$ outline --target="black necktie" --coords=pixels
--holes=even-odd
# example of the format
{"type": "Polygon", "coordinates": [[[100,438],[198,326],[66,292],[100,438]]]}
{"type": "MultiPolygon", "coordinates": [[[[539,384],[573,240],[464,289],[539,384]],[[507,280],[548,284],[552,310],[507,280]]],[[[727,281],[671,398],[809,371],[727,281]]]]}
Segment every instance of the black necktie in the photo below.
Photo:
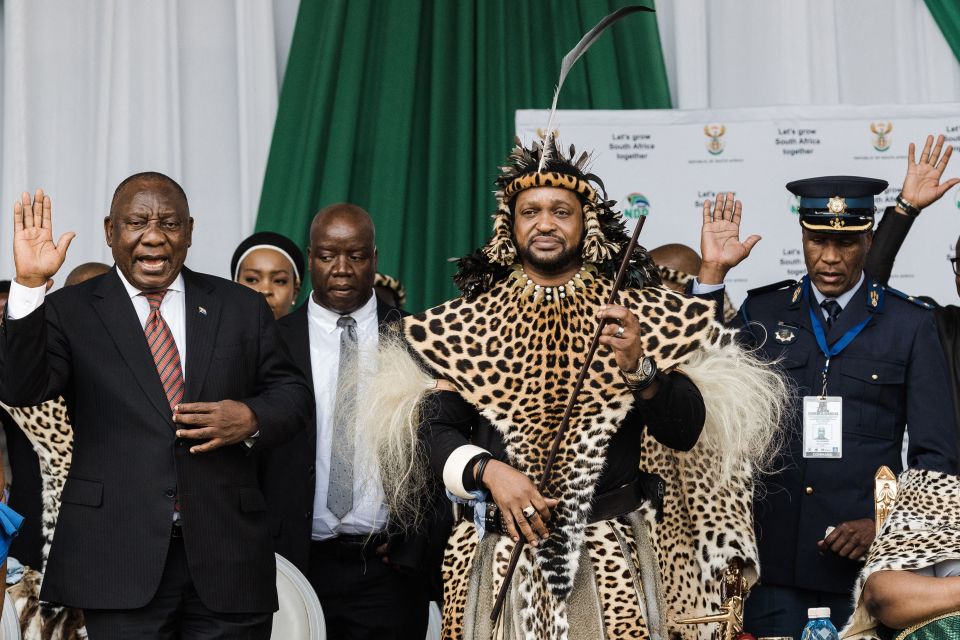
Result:
{"type": "Polygon", "coordinates": [[[841,305],[835,300],[829,299],[822,302],[820,306],[826,311],[827,317],[827,326],[829,330],[833,325],[842,310],[841,305]]]}

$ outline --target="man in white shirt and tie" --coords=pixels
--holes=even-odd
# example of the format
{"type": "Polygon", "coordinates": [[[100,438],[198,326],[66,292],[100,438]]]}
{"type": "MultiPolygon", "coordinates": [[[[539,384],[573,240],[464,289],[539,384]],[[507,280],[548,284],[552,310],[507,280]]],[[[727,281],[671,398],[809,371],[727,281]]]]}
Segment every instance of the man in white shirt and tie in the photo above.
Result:
{"type": "Polygon", "coordinates": [[[319,596],[323,608],[329,639],[359,639],[424,638],[428,606],[425,566],[434,566],[425,556],[426,536],[402,536],[391,533],[376,461],[370,453],[357,447],[354,405],[377,390],[364,387],[363,370],[369,371],[383,326],[400,319],[401,311],[378,300],[372,287],[377,265],[374,224],[368,213],[356,205],[343,203],[326,207],[316,215],[311,226],[308,256],[313,288],[309,301],[280,321],[281,333],[296,361],[313,384],[317,425],[286,445],[265,455],[260,472],[271,513],[276,550],[303,570],[319,596]]]}

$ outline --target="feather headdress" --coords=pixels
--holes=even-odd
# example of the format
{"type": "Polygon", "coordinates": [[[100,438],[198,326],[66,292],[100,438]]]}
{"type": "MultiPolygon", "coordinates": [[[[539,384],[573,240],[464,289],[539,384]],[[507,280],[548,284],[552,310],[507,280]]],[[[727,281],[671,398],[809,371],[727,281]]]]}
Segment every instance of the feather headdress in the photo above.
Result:
{"type": "MultiPolygon", "coordinates": [[[[568,157],[562,153],[554,131],[556,109],[560,91],[570,70],[606,29],[628,15],[641,11],[652,12],[651,8],[643,6],[628,6],[609,14],[581,38],[577,45],[564,56],[546,127],[540,140],[525,148],[518,138],[496,182],[497,211],[493,214],[494,224],[493,235],[485,246],[457,260],[458,269],[454,281],[466,299],[471,300],[486,291],[511,272],[510,266],[517,260],[517,249],[513,236],[513,205],[517,194],[525,189],[547,186],[564,188],[577,193],[583,207],[585,233],[582,243],[582,258],[584,262],[596,265],[601,273],[614,278],[629,240],[622,217],[612,209],[615,202],[608,200],[601,179],[587,172],[591,154],[583,152],[577,157],[575,148],[571,144],[568,157]]],[[[638,287],[661,282],[659,272],[646,251],[638,245],[631,258],[624,287],[638,287]]]]}
{"type": "Polygon", "coordinates": [[[630,14],[641,11],[654,12],[653,8],[636,5],[621,8],[605,17],[580,39],[577,45],[566,54],[562,60],[560,73],[552,102],[544,135],[546,152],[542,155],[538,168],[538,172],[542,172],[551,152],[550,143],[554,137],[555,117],[559,95],[564,82],[569,72],[575,64],[603,33],[607,29],[620,20],[630,14]]]}

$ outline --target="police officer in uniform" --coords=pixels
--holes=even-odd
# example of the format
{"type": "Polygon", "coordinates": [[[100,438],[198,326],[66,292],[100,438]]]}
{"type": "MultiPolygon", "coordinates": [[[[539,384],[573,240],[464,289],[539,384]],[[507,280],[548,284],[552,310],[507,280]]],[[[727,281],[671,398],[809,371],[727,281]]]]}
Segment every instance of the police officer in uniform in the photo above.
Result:
{"type": "MultiPolygon", "coordinates": [[[[871,280],[862,270],[871,242],[875,208],[873,198],[887,187],[886,181],[860,177],[832,176],[790,182],[786,189],[800,197],[800,220],[807,273],[800,282],[784,281],[750,291],[737,320],[743,340],[756,346],[763,359],[778,361],[796,388],[795,400],[784,426],[784,438],[770,474],[763,477],[755,495],[755,525],[759,547],[761,584],[754,588],[746,604],[745,629],[757,636],[795,636],[803,628],[809,607],[830,607],[833,622],[840,627],[851,614],[852,589],[864,555],[874,537],[873,477],[881,464],[900,472],[902,442],[906,423],[910,425],[908,464],[912,467],[951,472],[956,468],[957,449],[955,420],[945,361],[928,304],[871,280]]],[[[739,241],[740,205],[731,192],[705,204],[701,248],[704,263],[692,291],[719,300],[727,271],[747,257],[759,236],[739,241]]]]}

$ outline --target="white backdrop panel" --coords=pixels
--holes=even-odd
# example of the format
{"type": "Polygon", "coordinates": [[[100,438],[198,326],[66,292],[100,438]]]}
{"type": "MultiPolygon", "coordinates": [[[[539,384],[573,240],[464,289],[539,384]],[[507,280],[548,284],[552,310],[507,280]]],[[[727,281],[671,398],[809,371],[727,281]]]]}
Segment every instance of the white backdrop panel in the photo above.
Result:
{"type": "MultiPolygon", "coordinates": [[[[728,275],[729,292],[739,304],[748,289],[805,273],[794,197],[783,186],[791,180],[824,175],[858,175],[886,179],[891,185],[878,199],[878,210],[894,202],[905,174],[908,142],[922,142],[928,133],[944,133],[955,146],[960,146],[960,104],[907,106],[781,107],[696,111],[558,111],[561,143],[594,152],[593,171],[604,180],[608,194],[629,217],[629,201],[649,201],[650,213],[640,243],[649,248],[676,241],[698,249],[703,199],[715,197],[717,191],[733,191],[744,204],[742,237],[755,233],[763,237],[747,261],[728,275]],[[876,131],[890,129],[881,140],[876,131]]],[[[949,262],[960,225],[958,187],[923,213],[901,251],[890,285],[913,294],[932,296],[942,304],[955,303],[957,295],[949,262]]],[[[546,111],[517,111],[516,129],[523,140],[530,141],[547,120],[546,111]]],[[[960,162],[954,161],[946,175],[960,175],[960,162]]]]}
{"type": "Polygon", "coordinates": [[[13,276],[11,206],[20,191],[43,187],[54,200],[54,236],[70,230],[78,232],[56,282],[59,287],[71,268],[89,260],[113,263],[104,241],[102,225],[114,187],[126,176],[142,170],[159,170],[180,181],[188,195],[196,225],[188,266],[226,277],[231,253],[254,224],[277,106],[278,87],[272,0],[173,0],[162,2],[127,2],[123,0],[8,0],[0,3],[2,81],[0,147],[0,278],[13,276]]]}

